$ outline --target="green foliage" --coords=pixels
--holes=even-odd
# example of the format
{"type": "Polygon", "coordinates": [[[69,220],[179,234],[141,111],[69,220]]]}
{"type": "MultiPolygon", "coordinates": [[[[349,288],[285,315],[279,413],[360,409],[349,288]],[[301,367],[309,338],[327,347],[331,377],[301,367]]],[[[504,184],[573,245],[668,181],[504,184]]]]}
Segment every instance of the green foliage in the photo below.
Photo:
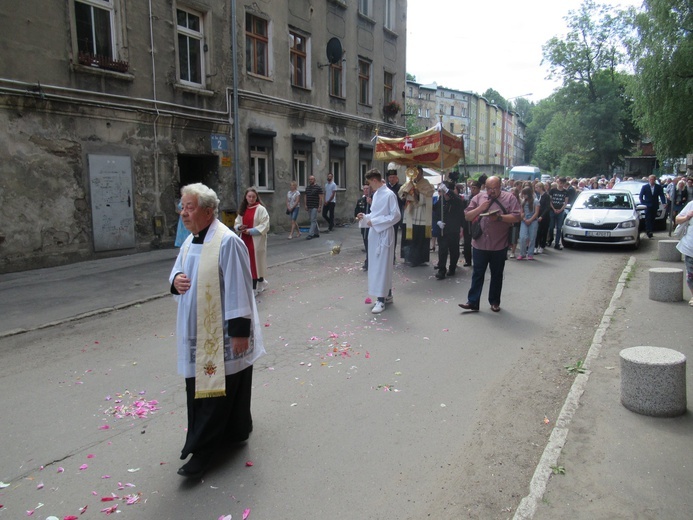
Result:
{"type": "Polygon", "coordinates": [[[584,362],[580,360],[579,360],[573,365],[565,365],[564,367],[569,373],[573,375],[585,373],[586,369],[585,370],[584,362]]]}
{"type": "Polygon", "coordinates": [[[612,14],[608,8],[586,0],[578,11],[571,11],[567,19],[569,31],[564,40],[554,37],[544,45],[544,60],[549,63],[551,76],[563,78],[563,87],[547,100],[540,102],[532,114],[533,118],[528,128],[526,149],[530,151],[531,161],[545,170],[558,169],[561,176],[589,176],[610,172],[614,166],[621,164],[638,136],[632,121],[631,102],[626,94],[627,77],[617,70],[625,61],[619,39],[625,32],[627,17],[622,13],[612,14]]]}
{"type": "Polygon", "coordinates": [[[481,95],[485,98],[491,103],[496,105],[500,107],[504,110],[508,110],[508,103],[505,98],[501,96],[499,92],[491,88],[489,88],[481,95]]]}
{"type": "Polygon", "coordinates": [[[636,36],[625,39],[635,68],[636,76],[629,86],[629,93],[634,97],[634,113],[639,127],[653,138],[658,156],[661,160],[684,155],[693,151],[693,54],[693,3],[689,0],[644,0],[644,12],[630,11],[633,26],[637,32],[636,36]]]}
{"type": "Polygon", "coordinates": [[[564,467],[559,465],[553,465],[555,466],[551,466],[552,473],[555,475],[563,475],[567,472],[566,471],[564,467]]]}
{"type": "Polygon", "coordinates": [[[407,72],[406,75],[406,79],[407,81],[411,81],[416,82],[416,76],[407,72]]]}
{"type": "Polygon", "coordinates": [[[418,105],[411,103],[408,100],[405,105],[405,110],[404,114],[405,118],[405,124],[407,131],[407,135],[412,135],[420,133],[426,130],[426,128],[419,124],[418,111],[418,105]]]}

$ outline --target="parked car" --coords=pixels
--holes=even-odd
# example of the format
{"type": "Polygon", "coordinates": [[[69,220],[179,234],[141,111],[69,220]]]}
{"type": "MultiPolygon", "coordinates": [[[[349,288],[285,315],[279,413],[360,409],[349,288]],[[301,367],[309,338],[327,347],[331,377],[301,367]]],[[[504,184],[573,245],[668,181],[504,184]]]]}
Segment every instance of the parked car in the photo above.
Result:
{"type": "Polygon", "coordinates": [[[636,250],[640,244],[640,216],[639,212],[642,206],[637,205],[631,191],[618,189],[597,189],[584,191],[579,194],[565,220],[562,230],[563,245],[567,247],[571,247],[577,244],[608,244],[629,246],[636,250]]]}
{"type": "MultiPolygon", "coordinates": [[[[639,195],[643,185],[649,182],[645,180],[634,180],[630,181],[624,181],[620,182],[613,187],[618,190],[626,189],[633,195],[636,205],[640,205],[639,195]]],[[[667,204],[661,204],[660,200],[660,205],[655,220],[655,229],[666,229],[667,204]]],[[[645,219],[645,209],[643,208],[640,212],[640,223],[641,227],[644,227],[645,219]]]]}

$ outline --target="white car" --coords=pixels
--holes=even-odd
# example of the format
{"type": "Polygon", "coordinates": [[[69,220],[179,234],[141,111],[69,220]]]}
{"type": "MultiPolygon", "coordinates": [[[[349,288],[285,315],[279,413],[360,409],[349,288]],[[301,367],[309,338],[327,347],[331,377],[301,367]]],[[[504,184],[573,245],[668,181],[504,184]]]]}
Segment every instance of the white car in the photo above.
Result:
{"type": "Polygon", "coordinates": [[[641,206],[635,204],[633,197],[629,190],[609,189],[586,190],[579,194],[565,219],[562,230],[563,244],[567,247],[571,247],[576,244],[608,244],[629,246],[636,250],[640,244],[640,234],[639,227],[641,206]]]}

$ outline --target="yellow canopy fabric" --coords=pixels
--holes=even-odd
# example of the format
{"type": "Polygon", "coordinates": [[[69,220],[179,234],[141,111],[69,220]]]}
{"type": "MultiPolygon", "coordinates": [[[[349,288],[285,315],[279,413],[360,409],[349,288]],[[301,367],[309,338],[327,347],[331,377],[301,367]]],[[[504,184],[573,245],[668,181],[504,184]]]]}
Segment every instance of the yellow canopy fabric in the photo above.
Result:
{"type": "Polygon", "coordinates": [[[387,162],[391,161],[401,165],[410,166],[427,166],[437,168],[450,168],[456,165],[464,156],[464,142],[462,136],[450,133],[439,124],[419,134],[399,138],[388,138],[377,136],[375,151],[375,159],[387,162]]]}

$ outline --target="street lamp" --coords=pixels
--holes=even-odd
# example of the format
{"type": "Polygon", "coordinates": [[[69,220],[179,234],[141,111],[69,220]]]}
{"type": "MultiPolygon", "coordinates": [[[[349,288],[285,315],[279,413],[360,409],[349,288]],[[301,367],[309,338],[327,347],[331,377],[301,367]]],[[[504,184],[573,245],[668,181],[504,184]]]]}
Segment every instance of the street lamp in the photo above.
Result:
{"type": "MultiPolygon", "coordinates": [[[[501,164],[503,168],[503,173],[505,173],[506,166],[505,162],[505,140],[506,142],[505,133],[505,124],[506,112],[509,113],[509,105],[508,108],[502,112],[502,123],[501,146],[501,164]]],[[[506,99],[506,103],[514,99],[525,97],[533,95],[532,93],[526,93],[528,94],[519,95],[511,97],[506,99]]]]}

